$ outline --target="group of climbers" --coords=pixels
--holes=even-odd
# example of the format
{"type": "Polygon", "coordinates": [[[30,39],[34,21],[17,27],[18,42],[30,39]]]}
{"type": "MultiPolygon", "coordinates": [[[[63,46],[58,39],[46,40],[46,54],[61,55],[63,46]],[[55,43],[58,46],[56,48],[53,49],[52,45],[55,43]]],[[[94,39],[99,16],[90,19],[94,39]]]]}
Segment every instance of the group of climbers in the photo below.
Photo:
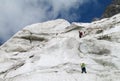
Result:
{"type": "MultiPolygon", "coordinates": [[[[86,67],[85,63],[81,63],[81,68],[82,72],[80,73],[88,73],[86,71],[86,67]]],[[[85,33],[86,32],[79,31],[79,38],[82,38],[85,33]]]]}

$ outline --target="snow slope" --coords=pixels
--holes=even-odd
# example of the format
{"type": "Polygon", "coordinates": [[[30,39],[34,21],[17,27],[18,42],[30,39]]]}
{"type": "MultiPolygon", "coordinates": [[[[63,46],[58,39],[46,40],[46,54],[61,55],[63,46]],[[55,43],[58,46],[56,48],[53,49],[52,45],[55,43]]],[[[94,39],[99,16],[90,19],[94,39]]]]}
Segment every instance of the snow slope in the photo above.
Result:
{"type": "Polygon", "coordinates": [[[0,81],[119,81],[120,79],[120,47],[120,14],[115,15],[115,16],[90,23],[78,23],[74,22],[71,24],[65,20],[61,19],[54,20],[41,23],[39,23],[28,26],[21,30],[17,33],[10,39],[4,44],[0,47],[0,81]],[[84,62],[86,63],[87,73],[82,75],[80,65],[83,62],[84,62]],[[84,37],[80,38],[79,39],[78,33],[79,29],[81,31],[85,31],[84,37]]]}

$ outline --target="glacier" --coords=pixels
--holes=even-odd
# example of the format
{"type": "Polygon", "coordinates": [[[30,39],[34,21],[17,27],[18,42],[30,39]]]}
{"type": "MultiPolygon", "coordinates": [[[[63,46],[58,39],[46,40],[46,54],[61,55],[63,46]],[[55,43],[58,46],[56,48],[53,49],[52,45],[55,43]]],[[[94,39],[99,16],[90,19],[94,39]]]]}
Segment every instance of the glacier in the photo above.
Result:
{"type": "Polygon", "coordinates": [[[89,23],[79,23],[75,22],[71,23],[63,19],[59,19],[48,21],[42,23],[38,23],[27,26],[18,32],[0,47],[0,81],[119,81],[120,79],[120,26],[120,14],[115,15],[109,18],[105,18],[100,20],[89,23]],[[86,65],[87,72],[86,74],[82,74],[80,65],[83,61],[86,65]],[[79,38],[79,34],[78,31],[84,31],[85,33],[82,38],[79,38]]]}

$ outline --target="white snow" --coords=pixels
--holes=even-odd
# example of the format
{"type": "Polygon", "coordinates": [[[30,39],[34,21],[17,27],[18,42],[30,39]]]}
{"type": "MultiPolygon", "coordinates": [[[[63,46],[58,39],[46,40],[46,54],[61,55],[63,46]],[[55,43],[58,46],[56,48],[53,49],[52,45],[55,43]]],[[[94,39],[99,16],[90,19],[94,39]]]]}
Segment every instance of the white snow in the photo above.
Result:
{"type": "Polygon", "coordinates": [[[120,79],[120,47],[120,14],[115,15],[115,16],[90,23],[77,23],[75,22],[71,24],[65,20],[61,19],[54,20],[41,23],[34,24],[26,27],[22,30],[15,34],[13,37],[0,47],[0,81],[119,81],[120,79]],[[87,72],[86,74],[82,74],[80,65],[83,61],[86,65],[87,72]],[[80,39],[78,33],[79,30],[85,32],[84,36],[80,39]],[[103,30],[101,32],[97,33],[99,30],[103,30]]]}

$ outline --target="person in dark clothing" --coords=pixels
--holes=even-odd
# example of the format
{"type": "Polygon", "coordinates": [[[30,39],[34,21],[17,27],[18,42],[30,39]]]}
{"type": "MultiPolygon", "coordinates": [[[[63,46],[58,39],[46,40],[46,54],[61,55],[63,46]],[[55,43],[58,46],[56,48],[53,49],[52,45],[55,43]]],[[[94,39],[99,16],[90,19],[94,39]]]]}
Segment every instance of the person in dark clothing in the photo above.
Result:
{"type": "Polygon", "coordinates": [[[79,37],[81,38],[83,34],[80,30],[79,33],[79,37]]]}
{"type": "Polygon", "coordinates": [[[80,73],[87,73],[86,70],[85,66],[86,66],[84,62],[83,64],[82,62],[81,67],[82,72],[80,73]]]}

